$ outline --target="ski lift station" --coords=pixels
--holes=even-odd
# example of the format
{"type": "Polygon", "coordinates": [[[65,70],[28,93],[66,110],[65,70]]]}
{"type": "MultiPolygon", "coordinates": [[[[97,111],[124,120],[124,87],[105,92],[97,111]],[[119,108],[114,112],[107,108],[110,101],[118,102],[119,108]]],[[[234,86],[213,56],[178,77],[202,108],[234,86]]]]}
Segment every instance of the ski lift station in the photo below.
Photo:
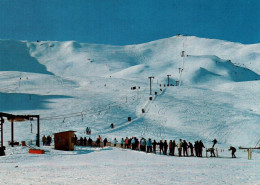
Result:
{"type": "Polygon", "coordinates": [[[16,115],[0,112],[0,117],[1,123],[0,127],[1,135],[1,144],[0,151],[1,155],[4,155],[5,146],[4,148],[3,143],[3,125],[5,121],[4,117],[5,118],[9,121],[11,122],[11,139],[10,144],[12,147],[16,144],[14,140],[14,122],[19,122],[27,120],[33,120],[33,118],[37,118],[37,139],[36,144],[39,148],[40,146],[40,116],[38,115],[16,115]]]}

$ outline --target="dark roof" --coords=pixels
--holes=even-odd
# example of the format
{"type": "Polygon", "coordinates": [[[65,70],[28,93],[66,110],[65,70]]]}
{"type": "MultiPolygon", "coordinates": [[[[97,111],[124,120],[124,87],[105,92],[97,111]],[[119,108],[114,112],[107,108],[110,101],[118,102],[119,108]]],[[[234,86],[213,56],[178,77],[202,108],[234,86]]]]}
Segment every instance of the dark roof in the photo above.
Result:
{"type": "Polygon", "coordinates": [[[70,131],[66,131],[54,133],[55,134],[63,133],[70,132],[75,132],[77,131],[68,130],[70,131]]]}

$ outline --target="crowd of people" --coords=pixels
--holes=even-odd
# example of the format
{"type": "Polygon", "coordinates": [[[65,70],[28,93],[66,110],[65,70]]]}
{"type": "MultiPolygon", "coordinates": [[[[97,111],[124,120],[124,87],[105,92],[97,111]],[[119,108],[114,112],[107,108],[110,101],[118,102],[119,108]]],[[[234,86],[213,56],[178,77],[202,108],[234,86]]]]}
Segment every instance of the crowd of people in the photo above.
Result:
{"type": "MultiPolygon", "coordinates": [[[[126,138],[122,138],[118,141],[115,137],[111,142],[112,146],[117,147],[115,146],[120,146],[121,148],[141,151],[149,153],[159,153],[159,154],[175,156],[175,155],[180,156],[193,156],[202,157],[203,148],[205,148],[205,147],[202,141],[195,141],[194,144],[192,142],[188,142],[185,140],[180,139],[177,141],[173,140],[169,140],[169,142],[166,140],[161,140],[157,142],[156,140],[151,141],[153,140],[151,138],[147,139],[143,138],[139,139],[136,137],[129,138],[127,136],[126,138]]],[[[86,137],[80,137],[79,140],[75,134],[74,137],[74,144],[80,146],[91,146],[100,147],[100,143],[103,142],[101,147],[106,146],[107,146],[108,141],[106,137],[102,142],[102,139],[100,135],[96,140],[92,140],[89,136],[88,140],[86,137]]],[[[210,151],[211,153],[211,157],[215,157],[214,148],[217,142],[216,138],[215,140],[214,138],[212,147],[210,151]]]]}
{"type": "MultiPolygon", "coordinates": [[[[127,138],[123,138],[119,141],[115,138],[111,142],[112,146],[116,147],[120,147],[126,149],[136,150],[149,153],[157,153],[165,155],[175,156],[187,156],[185,157],[191,156],[202,157],[203,149],[205,147],[202,141],[203,140],[195,141],[194,144],[185,140],[179,139],[178,141],[172,140],[166,141],[168,140],[164,140],[157,141],[150,138],[146,139],[142,137],[141,139],[134,137],[130,138],[126,137],[127,138]]],[[[75,133],[73,139],[74,145],[81,146],[101,147],[102,142],[102,147],[106,147],[108,142],[107,138],[102,139],[100,134],[96,140],[90,138],[82,137],[78,138],[75,133]]],[[[42,138],[43,145],[50,146],[52,140],[51,136],[45,136],[45,134],[42,138]]],[[[214,148],[218,141],[214,138],[212,147],[206,150],[211,153],[211,157],[216,157],[214,152],[216,148],[214,148]]],[[[230,151],[232,151],[232,158],[236,158],[235,154],[236,150],[234,147],[230,146],[230,151]]]]}
{"type": "MultiPolygon", "coordinates": [[[[157,142],[156,140],[151,141],[151,138],[147,139],[143,138],[139,139],[135,137],[130,138],[126,137],[125,140],[123,137],[120,141],[120,147],[128,149],[137,150],[149,153],[157,153],[157,149],[158,149],[158,153],[165,155],[169,155],[176,156],[174,155],[183,156],[193,156],[202,157],[202,152],[205,147],[202,141],[195,141],[194,145],[190,142],[181,139],[177,142],[174,140],[170,140],[168,143],[167,140],[161,140],[157,142]],[[176,149],[176,147],[178,151],[175,153],[176,149]]],[[[116,146],[118,142],[116,138],[112,141],[115,147],[116,146]]]]}
{"type": "MultiPolygon", "coordinates": [[[[74,141],[74,145],[81,146],[90,146],[101,147],[101,145],[100,145],[102,141],[102,139],[100,135],[99,136],[96,140],[94,140],[89,137],[88,140],[85,136],[84,138],[82,137],[81,137],[78,139],[75,133],[73,140],[74,141]]],[[[106,137],[103,141],[103,146],[106,146],[108,141],[106,137]]]]}

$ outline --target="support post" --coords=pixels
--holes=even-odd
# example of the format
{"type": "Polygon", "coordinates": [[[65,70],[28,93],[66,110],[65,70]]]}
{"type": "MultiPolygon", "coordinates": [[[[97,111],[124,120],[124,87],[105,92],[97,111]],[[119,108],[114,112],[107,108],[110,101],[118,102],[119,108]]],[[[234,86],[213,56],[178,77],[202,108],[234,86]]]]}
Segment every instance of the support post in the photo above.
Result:
{"type": "Polygon", "coordinates": [[[3,147],[3,127],[4,121],[3,117],[1,117],[1,147],[3,147]]]}
{"type": "Polygon", "coordinates": [[[152,76],[147,78],[151,79],[150,80],[150,95],[152,95],[152,79],[155,77],[152,76]]]}
{"type": "Polygon", "coordinates": [[[12,118],[11,125],[11,145],[13,148],[14,144],[14,124],[13,126],[14,121],[12,118]]]}
{"type": "Polygon", "coordinates": [[[248,160],[251,160],[252,158],[252,149],[247,149],[248,153],[248,160]]]}
{"type": "Polygon", "coordinates": [[[167,86],[169,86],[169,77],[172,75],[167,75],[168,79],[168,83],[167,86]]]}
{"type": "Polygon", "coordinates": [[[38,141],[37,145],[38,144],[37,146],[40,147],[40,117],[41,116],[37,115],[37,129],[38,139],[37,143],[38,141]]]}

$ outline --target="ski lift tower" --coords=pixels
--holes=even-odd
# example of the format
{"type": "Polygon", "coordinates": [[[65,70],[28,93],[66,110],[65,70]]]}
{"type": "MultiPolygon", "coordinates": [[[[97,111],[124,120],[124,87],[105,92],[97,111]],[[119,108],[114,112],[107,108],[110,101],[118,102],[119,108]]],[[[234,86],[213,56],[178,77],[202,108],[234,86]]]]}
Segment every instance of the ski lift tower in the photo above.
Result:
{"type": "Polygon", "coordinates": [[[154,77],[152,76],[147,78],[151,79],[150,80],[150,95],[152,95],[152,79],[154,79],[154,77]]]}
{"type": "Polygon", "coordinates": [[[182,80],[183,79],[181,79],[184,66],[184,63],[185,51],[183,51],[181,52],[182,62],[182,68],[179,68],[180,80],[179,86],[181,86],[182,80]]]}

